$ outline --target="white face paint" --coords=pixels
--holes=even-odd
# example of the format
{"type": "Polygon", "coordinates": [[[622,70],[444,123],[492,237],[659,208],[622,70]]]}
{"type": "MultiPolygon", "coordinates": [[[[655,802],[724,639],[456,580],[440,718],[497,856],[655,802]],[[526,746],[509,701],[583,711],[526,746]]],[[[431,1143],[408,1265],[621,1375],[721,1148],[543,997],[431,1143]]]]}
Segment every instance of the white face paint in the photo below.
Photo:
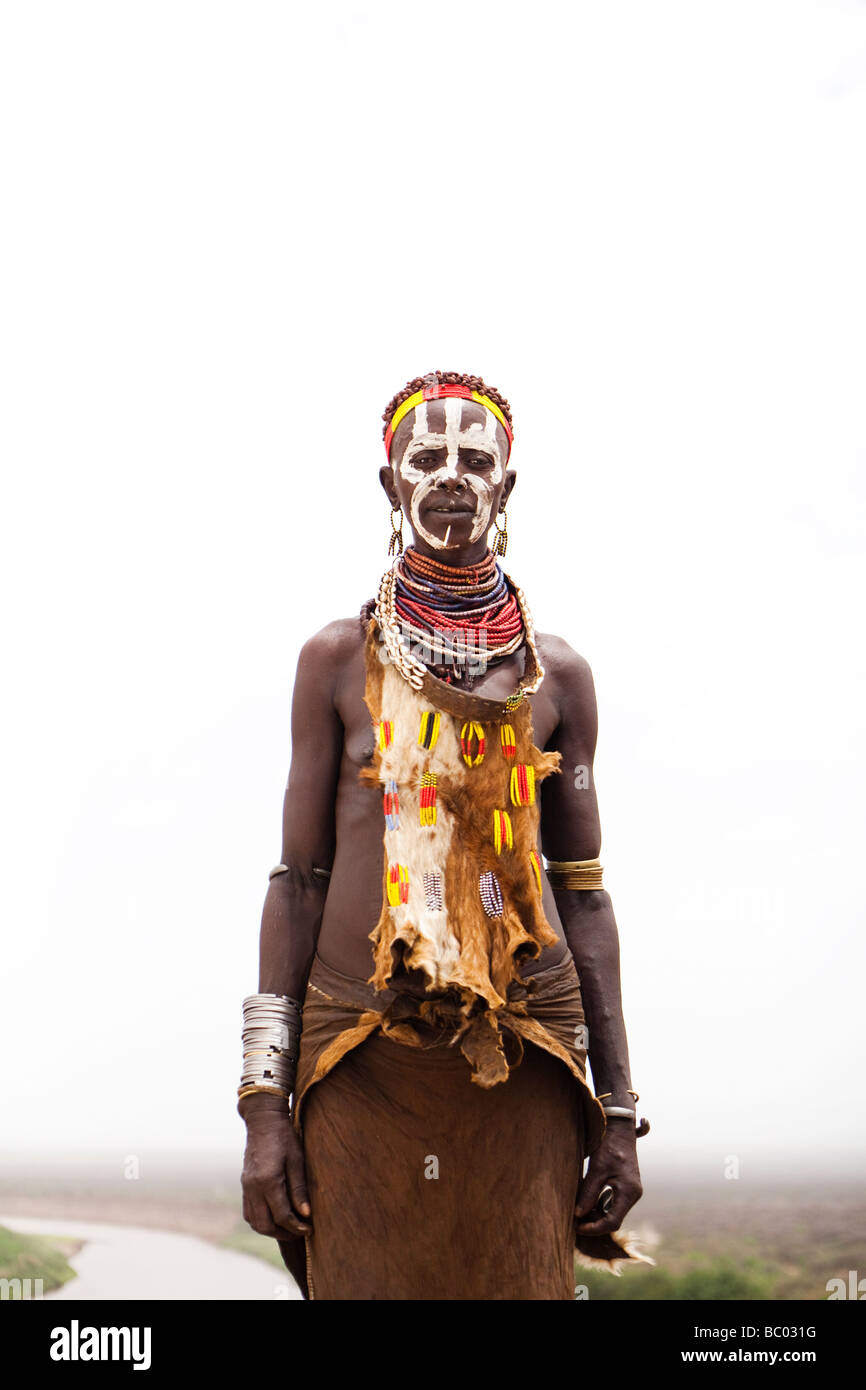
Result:
{"type": "Polygon", "coordinates": [[[409,508],[413,529],[432,547],[439,549],[452,548],[461,542],[449,540],[455,523],[448,524],[444,537],[437,536],[423,525],[420,513],[430,493],[435,491],[440,480],[458,478],[459,449],[477,447],[492,457],[493,467],[483,475],[464,468],[462,479],[471,495],[463,498],[467,506],[474,497],[474,512],[468,542],[474,542],[490,528],[494,492],[504,477],[505,463],[497,436],[497,417],[486,407],[460,398],[448,397],[443,400],[445,415],[444,433],[428,429],[428,401],[415,406],[411,436],[397,465],[397,471],[413,490],[409,508]],[[412,460],[426,451],[446,449],[445,461],[435,469],[414,466],[412,460]],[[467,416],[483,410],[484,420],[462,423],[464,405],[468,406],[467,416]]]}

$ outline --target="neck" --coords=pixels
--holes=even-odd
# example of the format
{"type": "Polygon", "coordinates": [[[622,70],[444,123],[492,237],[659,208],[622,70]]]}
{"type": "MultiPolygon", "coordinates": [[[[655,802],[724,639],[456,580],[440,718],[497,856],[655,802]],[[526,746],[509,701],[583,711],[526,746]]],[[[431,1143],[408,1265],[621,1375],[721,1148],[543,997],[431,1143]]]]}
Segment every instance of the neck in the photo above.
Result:
{"type": "Polygon", "coordinates": [[[431,546],[420,537],[414,537],[411,548],[417,554],[436,561],[441,564],[459,569],[477,565],[487,557],[489,550],[486,534],[473,543],[445,548],[438,548],[431,546]]]}

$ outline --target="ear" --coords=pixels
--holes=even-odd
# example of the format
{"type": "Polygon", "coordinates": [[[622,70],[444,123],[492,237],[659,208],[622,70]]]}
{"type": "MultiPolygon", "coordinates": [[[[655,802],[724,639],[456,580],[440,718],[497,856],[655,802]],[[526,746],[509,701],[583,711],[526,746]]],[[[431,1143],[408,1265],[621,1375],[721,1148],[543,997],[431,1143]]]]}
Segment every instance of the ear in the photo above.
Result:
{"type": "Polygon", "coordinates": [[[400,505],[399,497],[395,486],[394,471],[390,465],[383,465],[379,471],[379,477],[381,484],[387,495],[393,509],[397,509],[400,505]]]}
{"type": "Polygon", "coordinates": [[[516,480],[516,472],[513,468],[506,471],[499,507],[501,512],[505,508],[516,480]]]}

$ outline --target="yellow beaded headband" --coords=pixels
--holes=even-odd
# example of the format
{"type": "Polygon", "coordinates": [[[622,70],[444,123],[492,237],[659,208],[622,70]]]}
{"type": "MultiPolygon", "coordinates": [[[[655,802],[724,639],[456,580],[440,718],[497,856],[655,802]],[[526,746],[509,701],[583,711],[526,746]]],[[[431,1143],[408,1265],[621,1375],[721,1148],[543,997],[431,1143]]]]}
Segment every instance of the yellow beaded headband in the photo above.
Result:
{"type": "Polygon", "coordinates": [[[463,385],[447,383],[419,390],[400,404],[395,411],[388,425],[384,440],[386,454],[390,459],[390,448],[394,433],[402,420],[408,412],[427,400],[454,397],[473,400],[489,409],[503,426],[509,441],[509,454],[513,441],[512,430],[501,408],[488,396],[463,385]]]}

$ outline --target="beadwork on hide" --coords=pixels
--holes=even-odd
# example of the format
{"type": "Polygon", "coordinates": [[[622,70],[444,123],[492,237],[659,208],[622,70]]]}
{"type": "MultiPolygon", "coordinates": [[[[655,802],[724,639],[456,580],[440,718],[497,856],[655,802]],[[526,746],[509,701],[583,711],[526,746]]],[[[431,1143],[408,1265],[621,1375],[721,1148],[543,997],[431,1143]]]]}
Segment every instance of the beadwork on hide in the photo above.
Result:
{"type": "Polygon", "coordinates": [[[381,915],[372,933],[374,969],[369,982],[378,990],[394,990],[398,1000],[386,1012],[386,1025],[394,1037],[413,1045],[421,1045],[417,1019],[432,1029],[453,1030],[474,1069],[473,1079],[486,1086],[506,1078],[508,1071],[497,1014],[509,1000],[509,986],[520,981],[520,964],[558,941],[542,907],[540,864],[537,848],[540,809],[536,795],[537,784],[560,768],[561,754],[543,752],[534,746],[530,703],[522,699],[497,721],[473,719],[434,706],[429,686],[416,690],[384,655],[375,618],[370,619],[365,647],[366,675],[365,699],[377,736],[372,765],[361,770],[361,782],[380,789],[383,799],[383,897],[381,915]]]}

